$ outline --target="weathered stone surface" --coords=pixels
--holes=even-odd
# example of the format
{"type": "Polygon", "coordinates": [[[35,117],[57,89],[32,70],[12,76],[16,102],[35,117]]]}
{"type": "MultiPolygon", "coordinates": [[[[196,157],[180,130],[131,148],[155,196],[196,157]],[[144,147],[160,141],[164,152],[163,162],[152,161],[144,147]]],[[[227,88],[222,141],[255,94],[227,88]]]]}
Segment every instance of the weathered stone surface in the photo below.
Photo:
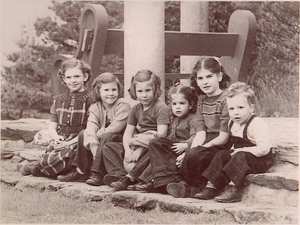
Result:
{"type": "Polygon", "coordinates": [[[28,176],[23,176],[15,172],[7,172],[1,174],[1,181],[13,185],[20,190],[31,188],[41,191],[54,191],[59,193],[64,196],[72,198],[83,198],[89,201],[98,201],[107,200],[118,206],[126,207],[144,211],[158,209],[171,212],[202,213],[202,212],[218,214],[224,212],[234,216],[237,222],[243,223],[252,222],[265,223],[269,222],[276,223],[282,221],[286,222],[287,220],[291,223],[298,224],[298,204],[291,198],[297,199],[297,192],[293,192],[293,196],[290,196],[291,191],[285,190],[275,190],[274,188],[272,193],[270,189],[258,186],[254,187],[250,185],[245,192],[246,196],[243,197],[242,202],[234,203],[219,203],[212,200],[208,201],[190,198],[175,198],[169,195],[154,193],[146,193],[134,191],[122,191],[116,192],[113,188],[106,186],[102,186],[98,187],[90,186],[84,183],[74,182],[61,182],[57,180],[53,180],[48,178],[28,176]],[[278,203],[279,200],[285,199],[285,202],[278,203]],[[270,199],[276,200],[276,203],[270,201],[270,199]],[[287,193],[282,195],[282,191],[287,193]],[[264,196],[268,195],[268,199],[264,196]]]}
{"type": "Polygon", "coordinates": [[[8,128],[18,130],[16,129],[23,130],[34,131],[38,131],[43,129],[47,129],[49,125],[50,120],[46,119],[41,119],[25,118],[27,119],[13,120],[2,120],[1,123],[1,128],[3,129],[8,128]]]}
{"type": "Polygon", "coordinates": [[[243,191],[243,195],[242,202],[246,205],[251,205],[254,203],[261,205],[284,206],[297,207],[298,205],[298,191],[291,191],[284,189],[272,189],[265,186],[258,185],[254,183],[251,183],[250,185],[246,187],[243,191]]]}
{"type": "Polygon", "coordinates": [[[298,189],[298,175],[294,173],[275,172],[273,173],[253,174],[247,176],[247,180],[248,180],[252,183],[267,187],[274,189],[284,189],[292,191],[297,191],[298,189]]]}

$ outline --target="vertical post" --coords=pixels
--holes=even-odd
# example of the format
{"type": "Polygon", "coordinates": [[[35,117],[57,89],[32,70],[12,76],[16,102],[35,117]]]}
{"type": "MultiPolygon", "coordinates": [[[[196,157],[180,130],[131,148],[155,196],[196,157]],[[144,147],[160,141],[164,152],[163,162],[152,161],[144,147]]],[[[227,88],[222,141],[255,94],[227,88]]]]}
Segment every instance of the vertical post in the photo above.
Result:
{"type": "MultiPolygon", "coordinates": [[[[209,19],[208,5],[209,3],[205,1],[181,1],[181,25],[180,23],[181,32],[208,32],[209,30],[209,24],[208,17],[209,19]]],[[[185,73],[191,73],[192,69],[199,57],[197,56],[181,56],[180,59],[180,72],[184,74],[185,73]]]]}
{"type": "Polygon", "coordinates": [[[165,60],[164,27],[164,1],[124,1],[124,75],[125,97],[129,99],[129,95],[127,91],[130,86],[131,79],[137,71],[144,69],[148,69],[152,71],[161,78],[162,83],[161,87],[163,91],[161,98],[164,101],[165,77],[165,60]]]}

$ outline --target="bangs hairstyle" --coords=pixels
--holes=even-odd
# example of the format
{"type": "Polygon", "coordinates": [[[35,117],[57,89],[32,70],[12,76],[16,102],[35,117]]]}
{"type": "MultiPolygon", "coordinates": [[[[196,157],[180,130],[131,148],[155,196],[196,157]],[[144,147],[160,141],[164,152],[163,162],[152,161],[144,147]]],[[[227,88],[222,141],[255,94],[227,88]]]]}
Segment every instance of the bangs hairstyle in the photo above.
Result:
{"type": "Polygon", "coordinates": [[[183,94],[185,98],[189,103],[192,107],[190,111],[193,113],[195,113],[197,109],[198,95],[197,97],[196,90],[193,88],[188,86],[183,85],[179,85],[171,87],[168,93],[168,98],[171,105],[172,99],[171,95],[174,94],[183,94]]]}
{"type": "Polygon", "coordinates": [[[256,103],[256,99],[254,91],[250,88],[250,86],[243,82],[237,82],[233,84],[225,91],[225,97],[230,98],[240,94],[242,94],[246,97],[249,104],[249,105],[254,104],[256,103]]]}
{"type": "Polygon", "coordinates": [[[58,73],[57,73],[61,80],[63,81],[63,78],[65,74],[66,70],[74,68],[77,68],[82,71],[83,74],[88,74],[88,79],[84,82],[86,83],[91,79],[92,75],[92,70],[90,66],[91,65],[89,65],[83,61],[75,58],[71,58],[64,61],[63,62],[61,66],[61,69],[58,70],[58,73]]]}
{"type": "Polygon", "coordinates": [[[102,85],[103,84],[112,83],[116,83],[118,88],[118,98],[122,97],[123,95],[123,91],[122,86],[118,78],[113,74],[109,72],[106,72],[101,74],[95,78],[92,84],[92,87],[95,98],[97,101],[101,101],[100,89],[102,85]]]}
{"type": "Polygon", "coordinates": [[[132,76],[131,84],[129,90],[128,90],[130,95],[133,100],[137,100],[136,93],[136,86],[137,82],[141,82],[150,81],[154,89],[154,98],[157,99],[159,98],[162,92],[161,87],[161,81],[159,77],[155,75],[152,71],[148,70],[141,70],[137,72],[133,78],[132,76]]]}
{"type": "Polygon", "coordinates": [[[222,79],[220,83],[219,84],[220,89],[224,90],[225,89],[227,88],[229,83],[230,83],[231,79],[229,75],[226,72],[220,61],[215,57],[201,57],[197,62],[192,70],[191,83],[195,88],[198,92],[198,94],[203,94],[204,94],[200,89],[200,93],[199,92],[198,88],[195,86],[198,86],[196,80],[198,71],[199,71],[203,69],[209,70],[212,73],[216,74],[221,73],[222,77],[222,79]]]}

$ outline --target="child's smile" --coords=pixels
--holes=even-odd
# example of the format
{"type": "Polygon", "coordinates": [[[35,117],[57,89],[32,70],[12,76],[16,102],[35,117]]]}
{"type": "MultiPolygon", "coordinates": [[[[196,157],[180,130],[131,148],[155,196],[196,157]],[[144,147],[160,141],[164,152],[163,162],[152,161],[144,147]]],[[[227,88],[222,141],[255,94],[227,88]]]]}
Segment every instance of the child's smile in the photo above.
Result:
{"type": "Polygon", "coordinates": [[[116,82],[113,82],[109,83],[105,83],[101,84],[100,91],[101,101],[102,99],[103,104],[107,107],[108,107],[114,104],[118,98],[119,92],[118,87],[116,82]]]}
{"type": "Polygon", "coordinates": [[[64,74],[63,80],[66,84],[68,88],[69,88],[71,92],[80,92],[84,90],[84,82],[88,79],[88,75],[83,74],[82,70],[79,69],[75,67],[76,68],[69,69],[65,71],[65,76],[64,74]]]}
{"type": "Polygon", "coordinates": [[[213,73],[210,71],[206,69],[201,69],[203,70],[199,70],[197,74],[197,84],[204,93],[208,96],[214,96],[220,94],[222,91],[219,86],[219,81],[220,83],[222,79],[222,75],[213,73]]]}

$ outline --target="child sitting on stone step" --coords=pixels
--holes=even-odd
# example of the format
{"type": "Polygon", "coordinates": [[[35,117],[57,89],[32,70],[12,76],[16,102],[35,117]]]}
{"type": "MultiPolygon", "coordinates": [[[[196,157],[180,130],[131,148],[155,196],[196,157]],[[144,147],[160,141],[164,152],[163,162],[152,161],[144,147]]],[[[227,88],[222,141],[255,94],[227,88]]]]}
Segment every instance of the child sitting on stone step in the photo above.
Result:
{"type": "Polygon", "coordinates": [[[247,84],[240,82],[236,82],[229,87],[225,94],[229,112],[230,120],[229,125],[230,137],[232,145],[231,150],[218,151],[207,168],[201,175],[203,178],[208,180],[208,185],[199,193],[195,195],[195,198],[204,199],[204,200],[213,199],[219,202],[236,202],[241,201],[241,193],[244,183],[245,178],[248,174],[263,173],[265,172],[273,165],[274,161],[272,152],[268,125],[260,118],[253,114],[255,96],[253,91],[247,84]]]}

